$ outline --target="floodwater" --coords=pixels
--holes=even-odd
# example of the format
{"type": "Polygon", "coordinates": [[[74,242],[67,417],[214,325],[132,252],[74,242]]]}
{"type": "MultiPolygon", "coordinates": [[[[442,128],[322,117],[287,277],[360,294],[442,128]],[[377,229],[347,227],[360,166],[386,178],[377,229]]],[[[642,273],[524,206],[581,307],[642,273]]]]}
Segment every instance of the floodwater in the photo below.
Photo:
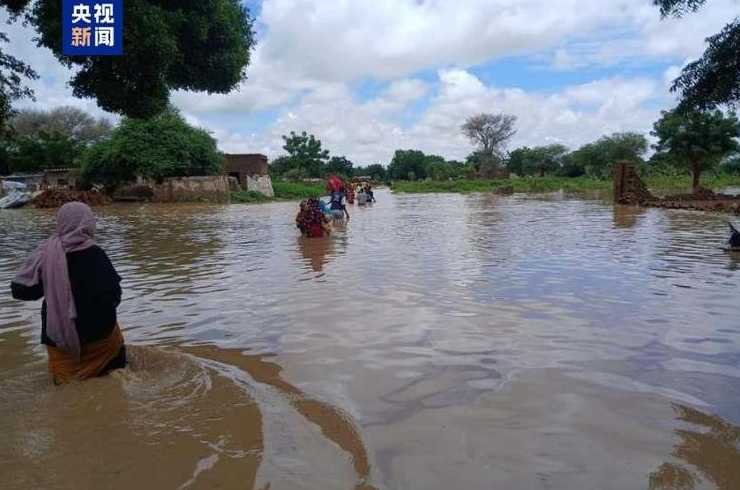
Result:
{"type": "Polygon", "coordinates": [[[220,206],[127,205],[99,209],[99,239],[124,279],[124,300],[118,312],[130,350],[131,368],[108,377],[62,387],[51,387],[39,343],[39,303],[13,302],[6,287],[18,265],[53,226],[52,213],[33,209],[0,212],[0,409],[0,486],[5,489],[155,488],[230,489],[739,489],[740,481],[740,259],[718,249],[727,235],[726,216],[675,210],[616,208],[602,200],[563,196],[395,195],[379,190],[375,207],[350,209],[352,220],[328,239],[301,240],[293,224],[296,203],[220,206]]]}

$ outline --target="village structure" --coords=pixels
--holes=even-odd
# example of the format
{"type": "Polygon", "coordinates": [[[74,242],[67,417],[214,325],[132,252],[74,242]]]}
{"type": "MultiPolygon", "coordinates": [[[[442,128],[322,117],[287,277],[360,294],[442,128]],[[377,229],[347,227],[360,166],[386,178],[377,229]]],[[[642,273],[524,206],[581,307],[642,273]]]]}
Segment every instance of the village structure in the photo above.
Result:
{"type": "MultiPolygon", "coordinates": [[[[158,182],[139,177],[136,181],[122,187],[115,192],[114,199],[125,201],[179,202],[212,202],[225,203],[230,201],[231,191],[248,191],[257,192],[269,197],[274,197],[272,182],[268,172],[268,158],[264,154],[225,154],[222,175],[165,178],[158,182]]],[[[0,196],[9,190],[22,188],[26,194],[35,194],[44,191],[66,192],[79,190],[80,178],[79,170],[74,168],[51,168],[38,173],[16,174],[0,177],[0,196]]],[[[30,202],[30,198],[14,201],[21,205],[30,202]]]]}

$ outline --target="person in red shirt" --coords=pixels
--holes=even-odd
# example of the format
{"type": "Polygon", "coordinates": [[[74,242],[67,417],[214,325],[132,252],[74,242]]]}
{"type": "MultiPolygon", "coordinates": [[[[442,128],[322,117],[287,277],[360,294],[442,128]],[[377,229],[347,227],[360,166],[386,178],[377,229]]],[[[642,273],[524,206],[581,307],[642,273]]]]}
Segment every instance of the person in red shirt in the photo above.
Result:
{"type": "Polygon", "coordinates": [[[301,202],[299,211],[296,217],[296,225],[303,235],[307,237],[314,238],[321,237],[329,235],[331,228],[328,220],[321,210],[318,199],[311,198],[301,202]]]}

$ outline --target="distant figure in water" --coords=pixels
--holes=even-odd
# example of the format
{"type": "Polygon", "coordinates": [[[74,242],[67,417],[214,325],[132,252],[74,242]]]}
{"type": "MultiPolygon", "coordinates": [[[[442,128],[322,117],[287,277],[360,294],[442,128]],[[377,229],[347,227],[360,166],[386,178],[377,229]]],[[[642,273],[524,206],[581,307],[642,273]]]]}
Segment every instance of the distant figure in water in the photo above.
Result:
{"type": "Polygon", "coordinates": [[[734,227],[732,223],[728,222],[731,231],[731,235],[728,242],[730,248],[740,250],[740,232],[734,227]]]}
{"type": "Polygon", "coordinates": [[[301,202],[299,211],[295,219],[297,227],[305,237],[316,238],[330,235],[331,228],[328,220],[326,216],[322,211],[318,199],[311,198],[301,202]]]}
{"type": "Polygon", "coordinates": [[[367,182],[365,185],[364,191],[367,196],[367,202],[370,203],[375,202],[374,193],[373,193],[371,185],[367,182]]]}
{"type": "Polygon", "coordinates": [[[57,213],[56,231],[34,251],[11,282],[12,295],[17,300],[32,301],[44,298],[41,311],[42,321],[41,343],[47,346],[49,369],[55,385],[100,376],[126,366],[126,351],[123,337],[117,322],[117,308],[121,299],[120,277],[106,254],[94,241],[96,221],[91,209],[83,203],[71,202],[62,206],[57,213]]]}
{"type": "Polygon", "coordinates": [[[331,193],[330,201],[329,205],[333,216],[335,220],[341,220],[345,219],[349,220],[350,216],[347,210],[346,205],[346,193],[344,188],[340,189],[331,193]]]}
{"type": "Polygon", "coordinates": [[[346,188],[346,193],[347,203],[352,205],[353,203],[354,205],[355,197],[355,193],[354,186],[350,183],[346,188]]]}
{"type": "Polygon", "coordinates": [[[368,198],[368,197],[363,186],[358,186],[357,197],[358,205],[362,206],[366,205],[368,198]]]}

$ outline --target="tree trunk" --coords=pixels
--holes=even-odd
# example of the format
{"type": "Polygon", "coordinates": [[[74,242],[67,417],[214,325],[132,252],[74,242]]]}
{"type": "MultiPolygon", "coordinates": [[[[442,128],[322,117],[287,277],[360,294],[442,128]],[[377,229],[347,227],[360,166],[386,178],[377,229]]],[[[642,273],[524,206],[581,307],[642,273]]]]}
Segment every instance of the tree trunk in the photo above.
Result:
{"type": "Polygon", "coordinates": [[[545,177],[545,169],[546,168],[542,167],[540,169],[540,177],[545,177]]]}
{"type": "Polygon", "coordinates": [[[698,162],[694,162],[693,165],[693,181],[692,188],[694,193],[695,193],[699,190],[700,186],[700,178],[701,170],[700,165],[698,162]]]}

